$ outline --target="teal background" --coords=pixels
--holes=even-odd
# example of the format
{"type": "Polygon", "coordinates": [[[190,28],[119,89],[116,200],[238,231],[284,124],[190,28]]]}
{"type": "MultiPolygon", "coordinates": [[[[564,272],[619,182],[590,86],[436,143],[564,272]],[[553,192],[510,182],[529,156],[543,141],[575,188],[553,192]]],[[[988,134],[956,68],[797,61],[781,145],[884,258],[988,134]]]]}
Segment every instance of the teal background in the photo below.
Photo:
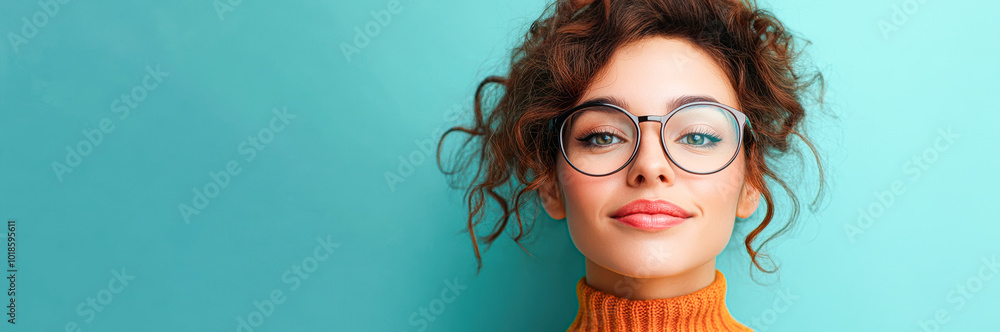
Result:
{"type": "MultiPolygon", "coordinates": [[[[9,37],[44,9],[35,1],[0,2],[0,216],[17,221],[17,325],[0,324],[3,331],[61,331],[72,321],[83,331],[233,331],[278,289],[282,299],[253,331],[557,331],[566,329],[576,313],[575,282],[584,275],[583,258],[572,244],[564,224],[540,212],[530,256],[505,237],[484,254],[484,269],[478,277],[468,235],[462,233],[465,212],[460,192],[450,189],[423,147],[435,132],[463,120],[476,84],[489,74],[501,74],[507,50],[545,6],[541,1],[445,2],[402,0],[399,9],[360,52],[347,59],[340,48],[375,18],[369,12],[387,9],[387,1],[242,1],[220,17],[212,2],[90,1],[64,3],[26,43],[13,46],[9,37]],[[66,161],[66,146],[77,146],[104,118],[114,127],[71,172],[58,177],[51,164],[66,161]],[[188,203],[232,160],[241,170],[187,223],[177,207],[188,203]],[[142,85],[148,67],[169,73],[124,120],[112,109],[114,100],[142,85]],[[245,139],[268,129],[275,108],[294,115],[250,161],[245,139]],[[449,282],[465,288],[429,322],[411,320],[412,315],[441,297],[449,282]],[[112,300],[88,323],[76,308],[102,292],[112,300]],[[384,174],[401,171],[400,157],[420,160],[402,181],[390,186],[384,174]],[[315,269],[294,288],[285,273],[305,261],[315,269]],[[134,278],[117,294],[106,291],[110,279],[123,270],[134,278]],[[335,243],[327,256],[317,249],[319,237],[335,243]]],[[[1000,278],[979,278],[984,262],[1000,254],[1000,220],[996,217],[1000,131],[996,98],[1000,82],[1000,3],[993,1],[924,1],[886,36],[879,30],[906,1],[763,1],[791,29],[813,42],[806,50],[827,78],[827,110],[836,117],[817,118],[813,138],[825,157],[830,194],[819,212],[803,211],[800,227],[776,243],[771,252],[781,264],[780,278],[757,275],[764,285],[753,282],[740,240],[751,228],[738,226],[732,244],[717,260],[729,283],[727,302],[734,317],[760,331],[999,331],[1000,278]],[[844,230],[880,203],[884,212],[853,238],[844,230]],[[940,131],[950,129],[957,136],[945,149],[933,150],[940,131]],[[911,158],[927,155],[935,159],[916,177],[911,158]],[[959,308],[956,295],[959,285],[979,286],[959,308]],[[891,191],[894,184],[905,189],[887,204],[877,194],[891,191]],[[947,322],[929,325],[941,311],[947,322]]],[[[807,170],[796,183],[803,201],[811,200],[816,180],[807,170]]]]}

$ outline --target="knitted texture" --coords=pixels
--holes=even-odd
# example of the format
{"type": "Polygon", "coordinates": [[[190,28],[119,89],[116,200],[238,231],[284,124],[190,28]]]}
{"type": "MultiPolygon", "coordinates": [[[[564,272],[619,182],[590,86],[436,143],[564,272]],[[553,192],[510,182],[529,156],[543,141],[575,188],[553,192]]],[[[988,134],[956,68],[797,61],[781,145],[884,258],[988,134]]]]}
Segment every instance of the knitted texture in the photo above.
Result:
{"type": "Polygon", "coordinates": [[[716,270],[714,281],[708,286],[690,294],[665,299],[633,300],[622,298],[596,290],[585,283],[585,277],[580,279],[577,285],[579,308],[577,316],[567,331],[605,332],[632,331],[647,331],[651,332],[670,331],[754,331],[735,320],[730,314],[725,304],[726,284],[722,271],[716,270]]]}

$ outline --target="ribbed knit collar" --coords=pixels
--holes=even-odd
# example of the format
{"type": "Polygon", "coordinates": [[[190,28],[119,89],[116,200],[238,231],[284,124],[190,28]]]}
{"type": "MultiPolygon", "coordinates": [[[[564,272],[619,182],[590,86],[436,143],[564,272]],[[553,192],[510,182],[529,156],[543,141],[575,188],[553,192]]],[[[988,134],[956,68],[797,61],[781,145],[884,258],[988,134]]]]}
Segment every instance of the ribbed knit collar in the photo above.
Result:
{"type": "Polygon", "coordinates": [[[690,294],[664,299],[640,300],[632,300],[618,297],[598,290],[585,283],[585,277],[580,279],[577,285],[579,308],[577,316],[568,331],[606,332],[619,331],[753,331],[731,317],[725,303],[726,285],[722,272],[716,269],[714,281],[708,286],[690,294]]]}

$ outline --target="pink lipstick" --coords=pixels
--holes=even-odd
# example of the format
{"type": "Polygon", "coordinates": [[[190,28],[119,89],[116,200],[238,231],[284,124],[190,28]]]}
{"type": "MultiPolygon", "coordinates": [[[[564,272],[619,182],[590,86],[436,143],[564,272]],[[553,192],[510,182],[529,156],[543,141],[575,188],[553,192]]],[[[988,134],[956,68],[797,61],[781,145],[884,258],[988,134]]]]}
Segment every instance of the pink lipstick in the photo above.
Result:
{"type": "Polygon", "coordinates": [[[690,213],[676,205],[664,200],[656,200],[638,199],[622,207],[613,213],[611,217],[625,224],[638,228],[648,230],[661,230],[675,226],[687,220],[691,217],[690,213]]]}

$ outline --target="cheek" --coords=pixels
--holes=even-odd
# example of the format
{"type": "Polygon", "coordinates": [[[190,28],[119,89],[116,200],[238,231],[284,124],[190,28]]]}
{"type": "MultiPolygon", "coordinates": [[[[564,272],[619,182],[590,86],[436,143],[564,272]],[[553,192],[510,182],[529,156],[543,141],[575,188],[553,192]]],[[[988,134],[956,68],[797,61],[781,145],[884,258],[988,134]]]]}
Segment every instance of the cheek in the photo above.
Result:
{"type": "Polygon", "coordinates": [[[745,160],[743,156],[739,156],[726,168],[716,173],[703,176],[690,177],[691,181],[689,187],[694,198],[703,213],[713,219],[735,219],[740,195],[743,190],[745,178],[745,160]]]}
{"type": "Polygon", "coordinates": [[[592,177],[579,173],[563,161],[557,166],[557,172],[563,192],[567,220],[576,220],[593,219],[601,216],[601,209],[609,198],[607,193],[614,191],[616,181],[624,181],[624,179],[619,179],[617,174],[603,177],[592,177]]]}
{"type": "Polygon", "coordinates": [[[690,183],[689,187],[695,201],[701,208],[702,212],[707,215],[714,214],[732,214],[734,217],[738,200],[742,189],[743,181],[743,173],[736,168],[731,170],[728,168],[712,175],[699,178],[694,178],[690,183]]]}

